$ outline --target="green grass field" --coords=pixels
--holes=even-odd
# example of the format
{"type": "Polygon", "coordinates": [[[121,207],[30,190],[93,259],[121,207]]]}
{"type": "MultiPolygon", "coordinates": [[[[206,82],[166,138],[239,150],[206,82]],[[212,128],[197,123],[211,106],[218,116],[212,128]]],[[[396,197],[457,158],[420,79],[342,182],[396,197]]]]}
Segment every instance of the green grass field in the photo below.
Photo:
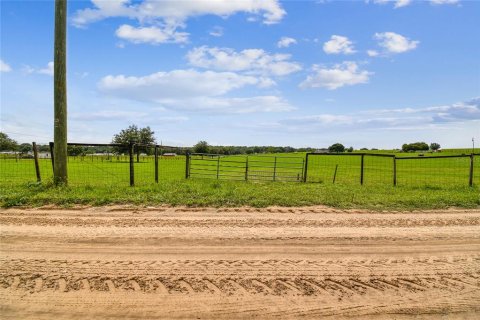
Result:
{"type": "Polygon", "coordinates": [[[217,158],[191,156],[190,179],[185,179],[186,158],[182,156],[159,158],[159,184],[155,183],[154,157],[143,156],[135,164],[135,188],[129,187],[129,163],[127,157],[103,156],[69,157],[69,187],[57,188],[52,186],[52,168],[50,159],[40,159],[40,166],[43,183],[36,183],[34,163],[32,159],[10,159],[0,158],[0,206],[53,204],[62,205],[85,204],[130,203],[148,205],[164,204],[201,206],[205,205],[220,206],[250,205],[255,206],[280,205],[291,206],[321,204],[347,208],[356,207],[375,209],[410,209],[442,208],[451,206],[476,207],[480,205],[480,156],[475,157],[474,188],[468,187],[470,158],[453,158],[410,160],[397,160],[397,186],[393,187],[393,158],[364,156],[364,185],[360,186],[360,156],[319,155],[309,157],[307,184],[300,183],[304,172],[303,166],[305,154],[258,155],[248,156],[248,170],[245,156],[224,156],[217,158]],[[217,181],[217,165],[220,169],[217,181]],[[274,175],[277,182],[272,182],[274,175]]]}
{"type": "MultiPolygon", "coordinates": [[[[440,158],[418,157],[418,159],[396,159],[396,177],[398,186],[454,187],[468,185],[470,176],[470,157],[456,158],[440,158]]],[[[330,155],[317,155],[309,157],[308,168],[308,180],[306,181],[328,183],[349,184],[359,184],[361,180],[361,155],[342,156],[330,155]]],[[[366,155],[364,158],[364,164],[363,181],[365,185],[393,185],[394,179],[394,160],[390,157],[384,157],[370,156],[366,155]]],[[[474,157],[474,177],[473,181],[475,185],[480,185],[480,156],[474,157]]]]}

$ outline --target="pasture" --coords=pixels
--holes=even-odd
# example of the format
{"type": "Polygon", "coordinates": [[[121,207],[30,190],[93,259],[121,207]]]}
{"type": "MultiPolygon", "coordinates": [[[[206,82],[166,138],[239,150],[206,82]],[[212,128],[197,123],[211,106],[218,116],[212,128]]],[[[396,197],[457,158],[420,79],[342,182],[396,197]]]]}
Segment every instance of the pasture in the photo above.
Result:
{"type": "Polygon", "coordinates": [[[365,156],[363,185],[360,184],[361,172],[361,156],[317,155],[309,156],[308,164],[302,170],[300,164],[306,160],[304,153],[262,155],[206,157],[209,161],[201,161],[192,156],[188,179],[186,179],[186,157],[179,155],[175,157],[158,157],[158,183],[155,182],[155,162],[153,156],[140,156],[139,161],[134,161],[135,188],[129,187],[129,160],[128,156],[93,155],[69,157],[69,187],[55,188],[52,184],[52,165],[50,159],[39,159],[42,183],[37,182],[33,159],[20,159],[0,157],[0,206],[57,204],[62,205],[89,204],[98,205],[113,203],[132,203],[142,205],[155,205],[162,204],[204,206],[240,206],[244,205],[263,207],[271,205],[296,206],[320,204],[344,208],[394,209],[443,208],[452,206],[461,207],[476,207],[480,205],[480,156],[474,157],[473,187],[469,187],[469,158],[449,158],[409,160],[397,160],[397,185],[393,186],[393,159],[386,157],[365,156]],[[301,182],[306,169],[307,183],[301,182]]]}
{"type": "MultiPolygon", "coordinates": [[[[383,151],[366,153],[363,159],[363,175],[362,171],[362,156],[356,153],[339,155],[325,154],[309,155],[308,161],[305,153],[246,155],[208,155],[194,154],[190,156],[188,166],[184,155],[179,155],[172,157],[162,156],[158,157],[158,181],[182,180],[187,177],[191,179],[206,179],[256,181],[310,182],[314,183],[355,185],[362,183],[367,186],[376,185],[391,185],[419,187],[456,187],[469,185],[471,161],[470,157],[444,157],[460,154],[452,152],[429,153],[422,156],[410,153],[387,153],[383,151]],[[380,153],[393,156],[391,157],[375,156],[380,153]],[[394,154],[398,159],[393,159],[394,154]]],[[[129,185],[130,173],[129,156],[103,155],[87,155],[68,157],[69,173],[69,182],[71,186],[88,185],[92,186],[115,185],[129,185]]],[[[34,160],[0,155],[0,185],[22,184],[37,181],[34,160]]],[[[155,157],[144,155],[133,159],[135,185],[155,184],[155,157]]],[[[42,181],[47,182],[52,179],[52,166],[51,159],[39,159],[39,169],[42,181]]],[[[480,185],[480,156],[475,156],[473,162],[473,185],[480,185]]]]}

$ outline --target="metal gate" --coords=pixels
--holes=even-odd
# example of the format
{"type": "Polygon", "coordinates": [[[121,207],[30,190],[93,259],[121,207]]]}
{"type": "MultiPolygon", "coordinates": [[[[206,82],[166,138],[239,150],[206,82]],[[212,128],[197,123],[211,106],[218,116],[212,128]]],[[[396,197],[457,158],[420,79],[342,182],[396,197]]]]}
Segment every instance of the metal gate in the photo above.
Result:
{"type": "Polygon", "coordinates": [[[302,182],[304,175],[304,166],[305,162],[304,157],[251,155],[250,156],[240,155],[197,154],[189,154],[187,161],[187,177],[215,179],[255,181],[279,181],[302,182]]]}

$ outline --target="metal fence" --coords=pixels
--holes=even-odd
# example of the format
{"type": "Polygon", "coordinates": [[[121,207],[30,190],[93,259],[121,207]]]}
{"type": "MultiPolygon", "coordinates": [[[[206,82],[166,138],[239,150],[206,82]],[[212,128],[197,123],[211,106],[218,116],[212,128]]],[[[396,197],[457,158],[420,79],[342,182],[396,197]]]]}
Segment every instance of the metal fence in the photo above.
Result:
{"type": "MultiPolygon", "coordinates": [[[[167,146],[131,144],[126,145],[118,144],[100,144],[68,143],[68,180],[70,185],[138,185],[154,183],[163,180],[180,179],[185,178],[185,166],[186,160],[184,148],[167,146]]],[[[54,144],[50,143],[49,152],[39,153],[34,143],[32,153],[4,152],[0,154],[0,185],[10,185],[38,181],[52,181],[54,161],[53,157],[54,144]]]]}
{"type": "Polygon", "coordinates": [[[430,156],[399,156],[391,154],[351,153],[307,153],[304,181],[309,182],[372,185],[386,185],[391,184],[396,185],[423,186],[469,186],[480,185],[480,154],[462,155],[430,156]]]}
{"type": "Polygon", "coordinates": [[[234,180],[257,181],[279,181],[302,182],[304,171],[304,157],[272,156],[261,156],[257,155],[251,156],[229,156],[214,154],[193,154],[187,156],[187,161],[186,178],[206,178],[234,180]]]}
{"type": "MultiPolygon", "coordinates": [[[[452,187],[473,186],[480,186],[480,154],[460,155],[414,156],[407,154],[341,153],[308,153],[303,156],[275,155],[241,155],[189,154],[185,148],[155,145],[127,144],[91,144],[69,143],[68,172],[70,185],[147,185],[162,181],[194,178],[247,181],[270,181],[373,185],[452,187]]],[[[33,143],[33,153],[23,153],[15,151],[0,153],[0,187],[4,188],[12,185],[40,181],[51,181],[53,174],[53,155],[54,144],[50,143],[48,151],[39,152],[33,143]]]]}

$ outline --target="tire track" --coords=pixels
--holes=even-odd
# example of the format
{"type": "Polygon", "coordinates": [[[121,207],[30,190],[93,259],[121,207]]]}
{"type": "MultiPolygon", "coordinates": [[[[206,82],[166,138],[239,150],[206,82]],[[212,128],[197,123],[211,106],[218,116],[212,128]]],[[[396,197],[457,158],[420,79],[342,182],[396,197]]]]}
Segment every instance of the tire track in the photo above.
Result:
{"type": "Polygon", "coordinates": [[[322,207],[306,208],[141,208],[136,210],[121,208],[90,208],[82,210],[38,209],[0,210],[0,319],[55,319],[86,318],[90,319],[193,318],[317,318],[326,316],[336,318],[366,317],[391,318],[392,316],[447,315],[476,318],[480,311],[480,210],[447,210],[440,212],[369,212],[358,210],[334,210],[322,207]]]}

